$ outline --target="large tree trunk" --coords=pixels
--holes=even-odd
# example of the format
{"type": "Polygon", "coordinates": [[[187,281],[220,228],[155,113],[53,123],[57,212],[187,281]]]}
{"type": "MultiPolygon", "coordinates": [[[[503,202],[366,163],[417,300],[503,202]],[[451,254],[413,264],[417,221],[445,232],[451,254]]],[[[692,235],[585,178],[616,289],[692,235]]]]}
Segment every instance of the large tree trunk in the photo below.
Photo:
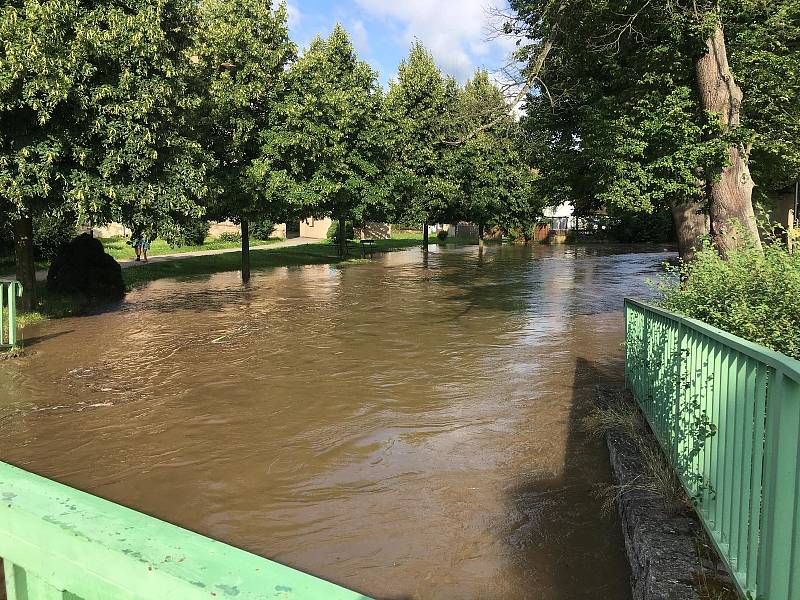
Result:
{"type": "Polygon", "coordinates": [[[345,258],[347,255],[347,247],[346,224],[346,220],[341,216],[338,221],[338,253],[340,258],[345,258]]]}
{"type": "Polygon", "coordinates": [[[16,270],[17,280],[23,285],[23,294],[19,307],[21,311],[31,311],[37,307],[36,270],[34,259],[33,238],[33,223],[31,215],[15,220],[14,227],[16,270]]]}
{"type": "MultiPolygon", "coordinates": [[[[752,203],[752,191],[754,186],[750,173],[745,149],[732,145],[729,149],[730,165],[724,168],[718,181],[709,181],[709,205],[710,227],[713,243],[723,256],[732,250],[743,247],[751,241],[760,247],[760,240],[752,203]]],[[[740,126],[740,114],[743,95],[730,70],[722,26],[718,24],[714,33],[706,42],[707,50],[696,62],[696,82],[703,109],[719,114],[724,132],[740,126]]]]}
{"type": "Polygon", "coordinates": [[[247,283],[250,278],[250,272],[251,268],[250,259],[249,230],[249,221],[245,218],[241,218],[242,249],[241,253],[242,263],[241,273],[243,282],[247,283]]]}
{"type": "Polygon", "coordinates": [[[671,207],[672,215],[677,238],[680,258],[686,263],[694,258],[695,250],[701,246],[700,238],[709,232],[708,218],[701,203],[690,203],[688,204],[676,204],[671,207]]]}
{"type": "Polygon", "coordinates": [[[424,252],[428,252],[429,240],[428,222],[426,220],[423,224],[423,242],[422,246],[424,252]]]}

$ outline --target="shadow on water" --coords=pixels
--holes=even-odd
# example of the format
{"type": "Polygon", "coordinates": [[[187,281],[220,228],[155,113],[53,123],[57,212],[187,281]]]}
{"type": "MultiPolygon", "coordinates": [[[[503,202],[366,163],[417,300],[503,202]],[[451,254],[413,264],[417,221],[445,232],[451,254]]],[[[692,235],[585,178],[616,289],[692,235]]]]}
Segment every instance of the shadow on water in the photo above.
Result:
{"type": "Polygon", "coordinates": [[[576,359],[564,454],[563,469],[560,475],[550,478],[530,477],[509,490],[507,497],[511,514],[518,518],[505,540],[512,550],[513,563],[511,567],[522,581],[534,579],[543,597],[554,600],[612,598],[621,600],[631,596],[628,587],[621,588],[619,578],[608,578],[608,570],[598,569],[599,562],[606,566],[613,565],[615,573],[627,571],[628,567],[619,551],[624,545],[617,515],[601,515],[601,502],[595,495],[596,486],[610,480],[610,471],[603,442],[587,438],[580,424],[593,403],[598,385],[611,382],[619,383],[620,360],[613,360],[600,364],[580,357],[576,359]]]}
{"type": "Polygon", "coordinates": [[[29,337],[24,337],[21,339],[26,347],[30,347],[48,340],[54,339],[64,335],[73,333],[74,330],[70,329],[70,330],[61,331],[29,337]]]}

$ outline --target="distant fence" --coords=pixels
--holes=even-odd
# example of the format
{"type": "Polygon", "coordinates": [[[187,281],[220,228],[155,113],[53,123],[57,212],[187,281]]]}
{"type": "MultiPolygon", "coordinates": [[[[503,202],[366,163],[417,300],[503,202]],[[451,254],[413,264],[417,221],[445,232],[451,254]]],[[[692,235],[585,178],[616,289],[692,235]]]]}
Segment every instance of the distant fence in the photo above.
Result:
{"type": "Polygon", "coordinates": [[[19,282],[12,280],[0,280],[0,349],[7,349],[16,345],[17,339],[17,318],[16,299],[22,296],[23,288],[19,282]]]}
{"type": "Polygon", "coordinates": [[[7,594],[10,600],[79,599],[88,600],[178,599],[182,600],[261,599],[304,600],[369,600],[366,596],[129,509],[0,462],[0,556],[3,560],[7,594]]]}
{"type": "Polygon", "coordinates": [[[795,600],[800,598],[800,409],[800,362],[697,321],[626,298],[626,379],[659,442],[673,463],[706,528],[734,577],[742,594],[769,600],[795,600]]]}

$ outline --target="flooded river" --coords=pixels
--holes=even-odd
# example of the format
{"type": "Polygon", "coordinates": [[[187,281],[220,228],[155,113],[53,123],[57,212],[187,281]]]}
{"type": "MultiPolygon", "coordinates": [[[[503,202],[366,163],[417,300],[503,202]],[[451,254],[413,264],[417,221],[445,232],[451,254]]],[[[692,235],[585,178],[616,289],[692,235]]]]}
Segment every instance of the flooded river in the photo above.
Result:
{"type": "Polygon", "coordinates": [[[93,316],[56,321],[26,332],[31,355],[0,364],[0,458],[11,463],[380,598],[511,599],[628,599],[628,568],[616,518],[602,515],[591,488],[609,477],[607,455],[600,442],[586,441],[577,423],[591,401],[596,383],[621,381],[622,297],[648,293],[645,281],[670,254],[609,247],[504,247],[433,249],[426,260],[418,249],[377,256],[367,264],[281,268],[256,273],[245,290],[234,272],[183,281],[161,280],[132,292],[118,310],[93,316]]]}

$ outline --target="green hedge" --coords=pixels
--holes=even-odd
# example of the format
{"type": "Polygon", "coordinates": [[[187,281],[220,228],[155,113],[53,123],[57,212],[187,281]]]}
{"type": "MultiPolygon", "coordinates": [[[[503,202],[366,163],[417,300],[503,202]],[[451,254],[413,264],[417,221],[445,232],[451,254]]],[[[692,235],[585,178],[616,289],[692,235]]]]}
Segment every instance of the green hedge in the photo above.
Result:
{"type": "Polygon", "coordinates": [[[781,241],[769,239],[762,252],[754,248],[733,252],[726,261],[707,243],[692,262],[671,269],[671,280],[660,283],[661,297],[660,304],[668,309],[682,313],[789,356],[800,359],[800,253],[789,254],[786,246],[781,241]]]}

